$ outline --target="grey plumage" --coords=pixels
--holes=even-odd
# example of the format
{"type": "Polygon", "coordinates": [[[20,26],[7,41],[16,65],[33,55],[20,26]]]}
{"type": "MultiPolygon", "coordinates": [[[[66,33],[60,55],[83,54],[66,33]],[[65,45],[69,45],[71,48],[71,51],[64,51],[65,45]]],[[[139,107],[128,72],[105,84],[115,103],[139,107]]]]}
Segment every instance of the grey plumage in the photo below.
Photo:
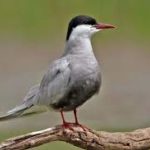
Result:
{"type": "Polygon", "coordinates": [[[48,70],[44,76],[42,80],[40,85],[37,85],[31,88],[28,93],[24,99],[23,104],[9,111],[8,112],[5,116],[0,117],[0,120],[4,120],[12,118],[19,116],[26,110],[30,108],[35,105],[45,105],[59,111],[60,109],[64,111],[70,111],[77,107],[81,105],[88,99],[92,96],[99,91],[100,83],[101,82],[99,66],[95,58],[94,59],[94,55],[85,57],[84,55],[78,56],[79,55],[70,54],[66,55],[55,61],[50,65],[48,70]],[[79,62],[80,59],[80,64],[79,62]]]}
{"type": "Polygon", "coordinates": [[[36,85],[30,89],[28,93],[25,97],[22,104],[18,106],[17,106],[14,108],[10,110],[4,115],[0,117],[0,121],[1,121],[14,118],[19,116],[23,114],[22,113],[26,110],[30,108],[35,104],[33,104],[34,102],[34,97],[35,99],[37,92],[38,94],[39,85],[36,85]]]}
{"type": "Polygon", "coordinates": [[[97,61],[94,58],[94,56],[90,57],[89,56],[85,57],[72,54],[69,54],[65,56],[56,61],[50,66],[50,70],[47,72],[42,81],[40,86],[39,95],[38,99],[37,104],[45,104],[55,109],[56,110],[70,111],[79,106],[88,99],[99,90],[101,80],[100,77],[100,73],[97,61]],[[92,61],[90,60],[93,59],[92,61]],[[80,59],[80,64],[79,62],[80,59]]]}
{"type": "MultiPolygon", "coordinates": [[[[66,47],[64,53],[60,58],[56,60],[50,65],[41,82],[40,85],[37,85],[30,89],[24,100],[22,104],[11,110],[4,116],[0,117],[0,120],[10,119],[18,116],[22,114],[26,110],[30,108],[35,105],[45,105],[52,108],[57,111],[70,111],[74,110],[81,105],[99,91],[101,83],[101,75],[99,65],[95,57],[91,43],[91,36],[96,32],[100,31],[100,25],[96,21],[96,20],[90,17],[86,16],[78,16],[73,18],[69,24],[67,35],[66,47]]],[[[103,23],[102,27],[113,28],[109,25],[104,26],[103,23]]],[[[76,119],[76,123],[78,123],[77,118],[76,119]]],[[[76,116],[76,110],[75,113],[75,118],[76,116]]],[[[63,122],[65,123],[64,117],[63,122]]]]}

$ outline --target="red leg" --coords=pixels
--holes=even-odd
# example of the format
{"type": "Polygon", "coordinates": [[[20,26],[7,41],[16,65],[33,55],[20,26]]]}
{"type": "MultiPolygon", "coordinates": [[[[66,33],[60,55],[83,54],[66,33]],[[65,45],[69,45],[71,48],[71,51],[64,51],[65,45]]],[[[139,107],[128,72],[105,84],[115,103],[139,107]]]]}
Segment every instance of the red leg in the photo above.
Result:
{"type": "Polygon", "coordinates": [[[66,123],[63,112],[61,109],[60,114],[61,112],[61,117],[64,125],[66,123]]]}
{"type": "Polygon", "coordinates": [[[79,122],[77,116],[77,111],[78,110],[74,109],[74,114],[75,120],[75,124],[79,125],[79,122]]]}
{"type": "Polygon", "coordinates": [[[61,113],[61,117],[63,122],[62,126],[65,128],[70,128],[68,129],[73,130],[72,126],[73,124],[65,121],[64,115],[62,110],[59,112],[61,113]]]}
{"type": "Polygon", "coordinates": [[[75,108],[74,111],[75,123],[76,125],[81,127],[84,131],[87,129],[89,129],[83,125],[79,123],[77,116],[77,110],[75,108]]]}

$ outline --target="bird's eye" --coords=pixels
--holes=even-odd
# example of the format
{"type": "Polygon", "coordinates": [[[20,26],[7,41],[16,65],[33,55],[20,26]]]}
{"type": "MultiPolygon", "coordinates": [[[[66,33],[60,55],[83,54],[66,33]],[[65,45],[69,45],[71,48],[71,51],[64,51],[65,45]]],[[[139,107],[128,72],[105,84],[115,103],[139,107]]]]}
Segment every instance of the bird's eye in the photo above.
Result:
{"type": "Polygon", "coordinates": [[[95,28],[96,28],[96,25],[93,25],[90,27],[95,28]]]}

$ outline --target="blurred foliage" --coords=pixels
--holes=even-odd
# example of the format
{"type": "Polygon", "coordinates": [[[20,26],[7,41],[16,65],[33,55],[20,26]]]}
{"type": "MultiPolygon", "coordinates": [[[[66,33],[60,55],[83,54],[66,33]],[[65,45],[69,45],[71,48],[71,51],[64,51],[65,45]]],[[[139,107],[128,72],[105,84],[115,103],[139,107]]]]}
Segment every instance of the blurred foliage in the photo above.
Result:
{"type": "MultiPolygon", "coordinates": [[[[150,11],[149,7],[150,5],[150,1],[146,0],[113,0],[109,1],[103,0],[64,0],[66,1],[56,0],[0,0],[0,43],[4,40],[9,41],[15,40],[22,39],[25,41],[40,41],[40,43],[51,40],[51,44],[55,39],[59,40],[59,38],[63,39],[67,29],[68,21],[73,17],[77,15],[82,14],[89,15],[95,17],[99,21],[113,24],[117,26],[117,30],[114,32],[109,32],[109,36],[114,37],[118,45],[118,41],[121,36],[121,39],[125,38],[130,40],[130,38],[137,40],[138,39],[142,41],[149,41],[150,37],[150,21],[149,17],[150,11]]],[[[21,53],[26,50],[27,51],[28,47],[24,48],[21,46],[17,49],[14,45],[13,49],[17,51],[13,52],[12,48],[10,43],[10,48],[1,48],[2,63],[1,64],[4,69],[0,72],[5,74],[6,78],[2,78],[1,82],[4,80],[6,83],[7,77],[12,78],[12,74],[9,75],[6,70],[10,71],[10,69],[15,70],[15,66],[19,65],[23,69],[18,71],[20,72],[20,80],[18,80],[18,73],[15,74],[17,79],[15,82],[7,82],[10,88],[11,83],[15,83],[15,84],[19,81],[23,80],[21,77],[26,72],[25,67],[21,62],[27,62],[26,58],[30,55],[29,63],[33,65],[34,60],[39,69],[40,65],[47,56],[47,61],[49,57],[45,51],[45,55],[41,55],[43,51],[35,55],[40,56],[33,59],[34,53],[29,52],[29,53],[24,60],[21,53]],[[4,51],[7,57],[7,61],[2,54],[4,51]],[[20,57],[21,58],[20,65],[18,62],[20,57]],[[14,58],[12,54],[16,55],[14,58]],[[13,62],[17,59],[16,63],[13,62]],[[37,59],[37,63],[35,60],[37,59]]],[[[114,80],[111,70],[112,67],[117,74],[120,70],[116,67],[116,71],[115,68],[119,61],[124,60],[120,63],[121,69],[124,62],[127,66],[129,72],[129,66],[131,67],[131,71],[135,70],[135,68],[131,66],[132,62],[128,65],[127,61],[126,61],[129,57],[133,59],[135,57],[135,53],[123,56],[123,54],[118,52],[114,53],[116,48],[113,44],[113,54],[116,54],[115,59],[111,59],[110,55],[115,56],[111,54],[105,55],[106,63],[105,61],[106,66],[103,68],[106,68],[105,72],[107,72],[107,61],[110,66],[108,74],[112,74],[106,79],[112,78],[113,83],[117,81],[121,83],[119,88],[116,82],[115,84],[118,90],[122,85],[126,85],[120,81],[122,81],[123,76],[115,74],[118,80],[114,80]],[[118,57],[119,58],[122,58],[113,65],[118,57]],[[108,61],[107,56],[109,59],[108,61]],[[118,76],[120,79],[119,81],[118,76]]],[[[59,144],[57,143],[47,144],[39,148],[35,148],[36,150],[57,149],[62,149],[66,150],[68,149],[77,150],[78,148],[59,142],[59,144]]],[[[22,131],[12,129],[0,134],[0,141],[7,138],[22,134],[22,131]]],[[[120,105],[126,101],[124,99],[118,104],[118,101],[112,103],[115,105],[120,105]]],[[[1,87],[2,89],[6,89],[7,93],[3,95],[8,95],[9,91],[6,85],[1,87]]],[[[138,69],[137,73],[133,74],[133,80],[138,73],[143,71],[138,69]]],[[[132,87],[128,94],[134,93],[132,87]]],[[[107,36],[107,41],[114,39],[107,36]]],[[[104,117],[104,120],[100,122],[105,122],[106,117],[104,117]]],[[[102,41],[105,40],[105,36],[103,36],[102,41]]],[[[126,94],[124,88],[122,92],[126,94]]],[[[128,50],[130,51],[133,49],[132,47],[128,50]]],[[[145,69],[146,75],[148,69],[145,69]]],[[[114,106],[114,112],[117,112],[114,106]]],[[[113,121],[115,122],[115,117],[113,117],[113,121]]],[[[143,80],[144,76],[145,75],[141,75],[143,80]]],[[[141,60],[145,60],[144,56],[141,60]]],[[[115,100],[122,98],[114,98],[115,100]]],[[[132,106],[136,106],[134,102],[132,106]]],[[[120,106],[121,113],[123,111],[120,106]]],[[[149,116],[144,114],[141,118],[144,116],[149,116]]],[[[36,79],[35,78],[34,74],[32,78],[36,79]]],[[[112,89],[115,89],[113,84],[112,89]]],[[[32,48],[29,47],[30,52],[32,48]]],[[[126,54],[126,50],[124,50],[125,55],[126,54]]],[[[139,105],[140,105],[141,100],[140,98],[139,105]]],[[[108,100],[106,103],[110,104],[108,100]]],[[[128,88],[127,84],[125,88],[128,88]]],[[[139,111],[138,107],[137,109],[138,113],[139,111]]],[[[109,89],[107,94],[110,92],[109,89]]],[[[29,76],[27,74],[27,79],[29,76]]],[[[137,92],[135,87],[135,92],[137,92]]],[[[134,116],[134,117],[136,121],[136,117],[134,116]]],[[[107,31],[104,33],[107,34],[107,31]]],[[[114,90],[112,93],[114,94],[114,90]]],[[[29,130],[26,132],[30,132],[29,130]]],[[[35,65],[34,70],[35,72],[35,65]]]]}
{"type": "Polygon", "coordinates": [[[12,0],[14,1],[8,0],[0,0],[0,33],[1,37],[5,37],[6,35],[11,37],[11,35],[31,40],[32,39],[44,39],[56,36],[60,33],[64,34],[66,32],[66,28],[69,20],[74,16],[80,14],[85,14],[93,16],[98,20],[106,22],[110,22],[117,25],[119,30],[116,34],[122,33],[127,34],[130,36],[134,34],[135,37],[142,37],[148,38],[150,32],[150,28],[149,11],[150,1],[146,0],[136,1],[138,0],[125,0],[127,1],[119,0],[113,0],[109,1],[101,0],[93,0],[95,1],[87,0],[75,0],[77,1],[69,0],[62,1],[54,0],[12,0]]]}

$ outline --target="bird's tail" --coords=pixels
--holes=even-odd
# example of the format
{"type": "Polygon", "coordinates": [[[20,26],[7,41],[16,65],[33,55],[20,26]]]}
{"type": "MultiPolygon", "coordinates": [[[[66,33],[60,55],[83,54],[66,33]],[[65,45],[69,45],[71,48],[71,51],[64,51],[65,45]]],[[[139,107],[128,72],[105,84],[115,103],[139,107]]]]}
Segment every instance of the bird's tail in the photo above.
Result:
{"type": "Polygon", "coordinates": [[[22,115],[24,111],[32,107],[34,105],[28,105],[25,103],[24,103],[20,105],[15,107],[15,108],[7,112],[6,115],[0,116],[0,121],[2,121],[15,118],[22,115]]]}
{"type": "Polygon", "coordinates": [[[39,85],[35,85],[35,86],[31,88],[25,97],[22,104],[18,106],[17,106],[13,109],[7,112],[6,115],[0,116],[0,121],[6,120],[10,119],[15,118],[23,114],[24,111],[30,108],[34,105],[34,101],[37,99],[36,94],[37,94],[39,89],[39,85]]]}

